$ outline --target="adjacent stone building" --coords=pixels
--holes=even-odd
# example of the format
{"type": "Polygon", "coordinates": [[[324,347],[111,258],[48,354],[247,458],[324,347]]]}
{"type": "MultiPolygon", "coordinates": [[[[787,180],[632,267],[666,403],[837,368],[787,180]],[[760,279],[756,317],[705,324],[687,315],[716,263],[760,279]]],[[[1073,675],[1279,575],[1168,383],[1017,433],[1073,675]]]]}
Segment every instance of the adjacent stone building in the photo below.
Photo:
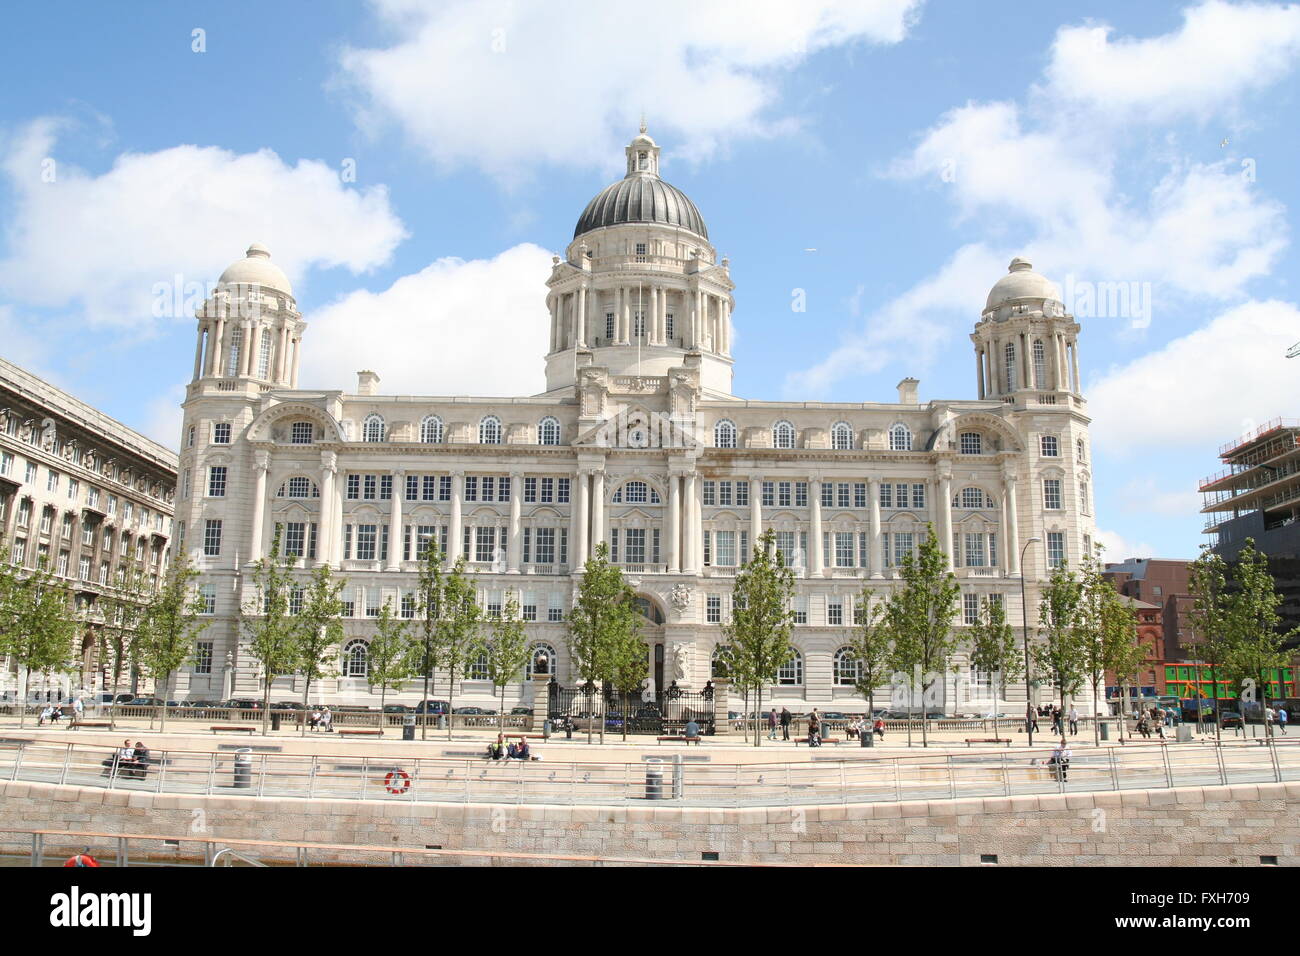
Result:
{"type": "MultiPolygon", "coordinates": [[[[258,244],[226,271],[200,313],[193,373],[184,404],[177,536],[198,565],[212,618],[200,660],[173,693],[195,698],[255,694],[259,672],[239,641],[238,611],[250,601],[249,564],[266,554],[276,531],[304,569],[326,562],[347,576],[347,633],[338,661],[340,675],[319,687],[329,702],[371,703],[365,649],[381,606],[413,614],[416,558],[428,544],[467,561],[489,613],[517,594],[535,649],[535,667],[557,668],[560,684],[573,684],[564,624],[580,569],[598,543],[605,543],[640,595],[652,694],[671,682],[699,690],[709,679],[730,610],[733,577],[760,535],[769,528],[797,573],[795,659],[782,670],[769,700],[795,708],[862,709],[852,688],[856,664],[843,650],[863,588],[881,597],[897,585],[897,566],[933,525],[961,583],[963,624],[987,595],[1005,601],[1011,622],[1021,621],[1022,553],[1034,621],[1038,586],[1054,564],[1092,553],[1094,536],[1087,411],[1080,387],[1076,325],[1054,284],[1016,258],[973,319],[974,397],[920,400],[917,380],[899,382],[897,403],[786,402],[745,399],[732,394],[734,284],[695,203],[659,177],[660,149],[644,130],[626,148],[627,175],[591,200],[547,279],[550,328],[544,393],[518,397],[443,396],[433,380],[425,396],[384,395],[376,372],[360,371],[356,387],[299,387],[298,368],[308,331],[286,276],[258,244]]],[[[494,706],[483,669],[472,666],[457,698],[494,706]]],[[[945,707],[961,710],[959,679],[950,675],[943,690],[945,707]]],[[[512,688],[508,702],[531,703],[531,690],[512,688]]],[[[276,691],[295,693],[294,679],[284,677],[276,691]]]]}
{"type": "MultiPolygon", "coordinates": [[[[77,610],[86,622],[80,675],[61,675],[55,682],[60,690],[109,688],[109,663],[99,642],[102,597],[114,595],[124,573],[138,568],[151,583],[163,572],[170,558],[177,461],[176,454],[8,361],[0,359],[0,545],[19,568],[32,569],[44,564],[74,591],[77,610]]],[[[22,683],[15,667],[6,667],[0,679],[0,691],[14,694],[22,683]]]]}

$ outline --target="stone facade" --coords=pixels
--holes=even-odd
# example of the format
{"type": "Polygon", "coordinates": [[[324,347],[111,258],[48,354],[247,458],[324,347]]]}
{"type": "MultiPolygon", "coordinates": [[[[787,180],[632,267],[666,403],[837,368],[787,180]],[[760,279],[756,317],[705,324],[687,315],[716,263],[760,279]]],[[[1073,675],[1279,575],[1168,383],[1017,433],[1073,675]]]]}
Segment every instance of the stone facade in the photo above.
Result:
{"type": "MultiPolygon", "coordinates": [[[[1012,622],[1021,621],[1021,553],[1032,607],[1050,564],[1093,551],[1088,425],[1076,359],[1079,327],[1065,312],[1055,287],[1018,258],[994,287],[974,327],[977,397],[921,401],[914,378],[900,382],[898,403],[773,402],[731,395],[733,284],[690,201],[659,180],[659,149],[644,132],[627,146],[628,177],[594,200],[548,280],[551,330],[544,394],[513,398],[381,395],[377,373],[360,371],[355,390],[303,389],[296,382],[305,329],[288,282],[260,246],[229,268],[199,316],[199,339],[185,403],[179,527],[212,601],[212,673],[183,675],[175,694],[208,697],[255,694],[259,675],[239,643],[238,614],[250,599],[247,564],[266,554],[277,528],[305,567],[326,562],[347,576],[350,607],[338,678],[319,685],[325,700],[338,703],[376,702],[365,678],[365,646],[380,606],[411,601],[418,555],[429,541],[452,560],[464,556],[489,610],[518,594],[532,638],[563,684],[573,682],[563,623],[582,564],[604,542],[643,598],[648,662],[655,686],[703,687],[728,617],[734,572],[762,533],[770,529],[798,574],[796,660],[767,698],[780,707],[858,710],[850,664],[839,657],[863,587],[881,597],[897,585],[897,564],[932,524],[963,587],[963,624],[983,596],[1000,595],[1012,622]]],[[[471,675],[457,693],[458,702],[490,705],[491,686],[471,675]]],[[[942,688],[945,709],[966,708],[955,674],[942,688]]],[[[506,706],[532,701],[522,684],[510,691],[506,706]]],[[[415,683],[395,700],[415,700],[415,683]]],[[[292,677],[276,689],[294,693],[292,677]]]]}
{"type": "MultiPolygon", "coordinates": [[[[102,668],[107,664],[97,653],[96,643],[99,621],[96,605],[101,596],[113,594],[122,573],[135,568],[155,582],[170,560],[177,463],[176,454],[8,361],[0,359],[0,545],[20,568],[32,569],[44,564],[73,589],[78,608],[86,612],[88,627],[83,639],[82,674],[61,676],[56,683],[63,692],[76,688],[97,690],[105,686],[102,668]]],[[[23,678],[6,668],[0,680],[0,688],[13,694],[23,678]]]]}

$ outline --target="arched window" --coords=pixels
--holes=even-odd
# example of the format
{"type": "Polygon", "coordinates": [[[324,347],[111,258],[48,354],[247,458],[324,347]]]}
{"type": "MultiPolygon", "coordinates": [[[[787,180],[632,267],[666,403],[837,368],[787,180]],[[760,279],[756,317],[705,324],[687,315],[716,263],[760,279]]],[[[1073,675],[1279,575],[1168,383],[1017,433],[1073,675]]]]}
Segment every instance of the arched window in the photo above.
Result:
{"type": "Polygon", "coordinates": [[[261,334],[259,350],[258,365],[258,377],[264,379],[269,377],[272,349],[272,337],[269,329],[263,329],[261,334]]]}
{"type": "Polygon", "coordinates": [[[466,674],[466,678],[470,680],[485,681],[490,679],[490,674],[488,660],[486,653],[480,653],[474,660],[467,665],[466,674]]]}
{"type": "Polygon", "coordinates": [[[187,447],[194,447],[196,435],[196,426],[190,425],[187,431],[187,447]]]}
{"type": "Polygon", "coordinates": [[[556,666],[558,659],[555,648],[547,643],[537,643],[532,648],[530,657],[531,663],[531,674],[536,675],[542,675],[553,676],[557,674],[556,666]]]}
{"type": "Polygon", "coordinates": [[[1041,389],[1046,388],[1046,360],[1044,343],[1040,340],[1036,340],[1033,344],[1033,362],[1035,387],[1041,389]]]}
{"type": "Polygon", "coordinates": [[[1091,514],[1090,498],[1089,493],[1089,481],[1081,479],[1078,484],[1080,509],[1083,514],[1091,514]]]}
{"type": "Polygon", "coordinates": [[[853,448],[853,430],[849,424],[845,422],[839,422],[832,426],[831,434],[832,440],[832,449],[837,450],[848,450],[853,448]]]}
{"type": "Polygon", "coordinates": [[[665,619],[662,611],[654,602],[643,596],[638,595],[634,599],[633,604],[638,613],[654,624],[663,624],[665,619]]]}
{"type": "Polygon", "coordinates": [[[975,455],[982,454],[982,435],[977,432],[962,432],[959,437],[959,453],[965,455],[975,455]]]}
{"type": "Polygon", "coordinates": [[[836,652],[833,659],[834,671],[834,684],[844,686],[852,686],[856,684],[860,671],[860,662],[850,647],[841,647],[836,652]]]}
{"type": "Polygon", "coordinates": [[[724,419],[717,422],[714,429],[714,439],[715,447],[720,448],[733,449],[737,447],[737,433],[735,424],[731,420],[724,419]]]}
{"type": "Polygon", "coordinates": [[[728,663],[732,649],[730,645],[717,645],[713,651],[711,661],[711,678],[730,678],[730,667],[728,663]]]}
{"type": "Polygon", "coordinates": [[[1016,391],[1016,361],[1015,348],[1014,344],[1008,343],[1005,347],[1004,351],[1005,371],[1005,383],[1004,392],[1010,393],[1016,391]]]}
{"type": "Polygon", "coordinates": [[[294,476],[281,485],[277,493],[277,497],[284,497],[301,499],[312,498],[319,498],[319,489],[309,478],[302,476],[294,476]]]}
{"type": "Polygon", "coordinates": [[[494,416],[488,416],[481,420],[479,427],[479,444],[502,444],[502,427],[499,419],[494,416]]]}
{"type": "Polygon", "coordinates": [[[656,490],[643,481],[635,480],[626,483],[614,492],[612,503],[641,504],[647,503],[658,504],[662,502],[656,490]]]}
{"type": "Polygon", "coordinates": [[[889,435],[889,444],[890,450],[901,451],[911,451],[913,446],[913,436],[907,426],[901,423],[897,423],[890,428],[889,435]]]}
{"type": "Polygon", "coordinates": [[[543,445],[559,445],[561,441],[561,429],[559,421],[555,417],[547,416],[541,420],[538,426],[538,444],[543,445]]]}
{"type": "Polygon", "coordinates": [[[420,428],[420,439],[422,443],[439,444],[444,441],[444,428],[442,420],[437,415],[429,415],[422,420],[420,428]]]}
{"type": "Polygon", "coordinates": [[[1078,461],[1082,462],[1086,461],[1086,448],[1084,439],[1080,438],[1076,440],[1076,453],[1078,461]]]}
{"type": "Polygon", "coordinates": [[[365,419],[363,425],[363,441],[368,442],[383,442],[385,439],[385,430],[383,418],[377,414],[372,414],[365,419]]]}
{"type": "Polygon", "coordinates": [[[793,449],[795,446],[795,428],[789,421],[779,421],[773,427],[773,447],[780,449],[793,449]]]}
{"type": "Polygon", "coordinates": [[[804,681],[804,663],[801,653],[796,650],[791,658],[777,670],[777,684],[783,686],[801,686],[804,681]]]}
{"type": "Polygon", "coordinates": [[[368,675],[368,644],[363,640],[354,640],[345,647],[343,657],[343,667],[344,677],[365,679],[368,675]]]}
{"type": "Polygon", "coordinates": [[[1047,435],[1042,435],[1040,438],[1040,449],[1042,457],[1059,457],[1059,447],[1058,440],[1055,436],[1047,435]]]}

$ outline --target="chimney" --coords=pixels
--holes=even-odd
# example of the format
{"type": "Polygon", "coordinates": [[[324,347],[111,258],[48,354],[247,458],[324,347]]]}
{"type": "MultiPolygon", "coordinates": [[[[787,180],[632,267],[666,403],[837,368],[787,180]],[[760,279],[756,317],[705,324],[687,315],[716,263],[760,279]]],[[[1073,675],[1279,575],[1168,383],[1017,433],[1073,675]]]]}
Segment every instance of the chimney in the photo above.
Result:
{"type": "Polygon", "coordinates": [[[918,397],[918,392],[919,380],[909,377],[900,381],[897,386],[899,403],[906,405],[915,405],[919,404],[918,397]]]}
{"type": "Polygon", "coordinates": [[[358,379],[357,393],[360,395],[373,395],[377,394],[378,386],[380,380],[378,375],[374,372],[369,370],[362,370],[357,373],[358,379]]]}

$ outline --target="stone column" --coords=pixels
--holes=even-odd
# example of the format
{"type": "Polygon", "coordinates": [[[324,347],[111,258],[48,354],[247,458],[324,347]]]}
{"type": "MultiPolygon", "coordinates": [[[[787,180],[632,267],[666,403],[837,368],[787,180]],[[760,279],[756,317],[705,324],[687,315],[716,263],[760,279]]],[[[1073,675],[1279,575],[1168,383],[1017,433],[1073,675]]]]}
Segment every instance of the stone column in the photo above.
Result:
{"type": "Polygon", "coordinates": [[[287,323],[283,323],[279,330],[275,361],[275,379],[277,383],[282,383],[285,379],[285,374],[287,362],[287,348],[289,332],[287,323]]]}
{"type": "Polygon", "coordinates": [[[576,323],[577,327],[575,335],[575,347],[580,346],[585,347],[587,339],[587,286],[581,285],[578,291],[576,323]]]}
{"type": "Polygon", "coordinates": [[[731,723],[728,717],[730,682],[729,678],[711,678],[714,691],[713,707],[714,713],[714,736],[720,736],[731,735],[731,723]]]}
{"type": "Polygon", "coordinates": [[[511,485],[509,533],[507,555],[507,573],[519,574],[520,569],[522,546],[521,517],[522,481],[522,472],[512,471],[510,477],[511,485]]]}
{"type": "Polygon", "coordinates": [[[1082,390],[1080,374],[1078,362],[1078,350],[1077,342],[1069,344],[1069,352],[1071,360],[1071,367],[1073,387],[1072,390],[1077,394],[1081,394],[1082,390]]]}
{"type": "Polygon", "coordinates": [[[210,340],[210,350],[212,354],[211,369],[210,374],[214,377],[222,377],[221,363],[225,334],[225,319],[219,313],[216,324],[215,346],[210,340]]]}
{"type": "Polygon", "coordinates": [[[462,503],[464,471],[452,471],[452,493],[450,515],[450,522],[447,561],[448,567],[453,566],[457,558],[461,556],[462,552],[463,527],[462,522],[462,503]]]}
{"type": "Polygon", "coordinates": [[[201,366],[202,360],[203,345],[205,336],[206,326],[202,326],[199,330],[196,343],[196,347],[194,361],[194,367],[193,380],[197,381],[200,378],[202,370],[201,366]]]}
{"type": "Polygon", "coordinates": [[[880,479],[871,477],[868,482],[869,508],[869,544],[868,567],[872,578],[880,578],[883,574],[880,499],[880,479]]]}
{"type": "Polygon", "coordinates": [[[403,534],[402,523],[402,500],[404,492],[404,482],[405,472],[401,470],[392,470],[393,492],[391,502],[388,559],[388,570],[393,571],[400,570],[402,557],[403,534]]]}
{"type": "Polygon", "coordinates": [[[668,572],[677,574],[681,569],[681,514],[680,477],[669,473],[668,480],[669,490],[668,535],[668,572]]]}
{"type": "Polygon", "coordinates": [[[977,397],[982,400],[985,396],[984,371],[984,351],[981,349],[977,351],[977,397]]]}
{"type": "MultiPolygon", "coordinates": [[[[762,521],[761,494],[761,479],[751,478],[749,483],[750,489],[750,549],[759,547],[759,540],[763,532],[762,521]]],[[[739,556],[741,563],[747,562],[750,558],[749,554],[739,556]]]]}
{"type": "Polygon", "coordinates": [[[605,539],[605,509],[604,505],[605,491],[605,473],[603,469],[598,469],[593,472],[592,479],[592,511],[591,534],[591,551],[594,555],[597,548],[605,539]]]}
{"type": "Polygon", "coordinates": [[[589,546],[589,526],[590,504],[589,481],[590,471],[580,469],[577,475],[577,531],[575,537],[575,569],[582,568],[588,559],[590,553],[589,546]]]}
{"type": "Polygon", "coordinates": [[[292,370],[289,384],[291,388],[298,389],[299,367],[299,359],[300,339],[294,338],[292,342],[292,370]]]}
{"type": "Polygon", "coordinates": [[[650,291],[647,321],[647,339],[649,344],[654,345],[662,344],[662,334],[660,326],[659,305],[659,292],[657,286],[651,285],[650,291]]]}
{"type": "Polygon", "coordinates": [[[939,477],[938,484],[940,531],[942,538],[940,544],[947,558],[947,569],[952,570],[954,566],[951,490],[951,475],[944,474],[939,477]]]}
{"type": "Polygon", "coordinates": [[[269,453],[259,450],[255,455],[255,484],[249,555],[249,561],[257,561],[263,556],[263,528],[267,486],[267,474],[269,470],[269,453]]]}
{"type": "Polygon", "coordinates": [[[693,575],[698,572],[697,554],[702,550],[702,541],[697,549],[696,537],[700,527],[696,515],[696,475],[692,473],[684,476],[684,510],[682,556],[682,572],[693,575]]]}
{"type": "Polygon", "coordinates": [[[337,563],[339,559],[337,555],[336,540],[341,530],[333,519],[335,510],[337,458],[335,452],[326,452],[321,454],[321,488],[320,509],[318,521],[317,564],[337,563]]]}
{"type": "Polygon", "coordinates": [[[1005,536],[1006,565],[1009,576],[1017,576],[1021,574],[1019,563],[1021,542],[1019,537],[1015,477],[1009,474],[1004,474],[1003,506],[1007,528],[1005,536]]]}
{"type": "Polygon", "coordinates": [[[809,558],[808,565],[811,575],[816,577],[823,576],[825,572],[824,559],[821,502],[821,487],[822,483],[820,479],[812,479],[809,484],[810,529],[809,536],[809,558]]]}

